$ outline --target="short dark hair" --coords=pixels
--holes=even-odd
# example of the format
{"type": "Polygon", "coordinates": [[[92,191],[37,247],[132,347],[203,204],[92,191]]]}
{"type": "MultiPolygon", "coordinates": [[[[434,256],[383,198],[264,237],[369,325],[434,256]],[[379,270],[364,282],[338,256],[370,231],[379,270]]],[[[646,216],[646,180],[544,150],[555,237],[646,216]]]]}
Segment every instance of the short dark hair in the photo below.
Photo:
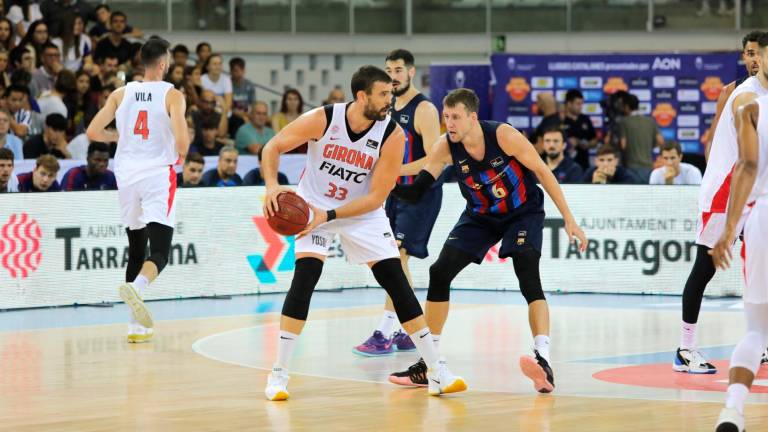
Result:
{"type": "Polygon", "coordinates": [[[186,156],[184,164],[186,165],[190,163],[198,163],[204,165],[205,161],[202,155],[198,152],[191,152],[186,156]]]}
{"type": "Polygon", "coordinates": [[[758,38],[757,43],[758,41],[759,48],[762,49],[768,46],[768,33],[762,33],[758,38]]]}
{"type": "Polygon", "coordinates": [[[185,45],[181,44],[178,44],[173,48],[172,53],[174,54],[178,53],[182,53],[188,55],[189,55],[189,51],[187,47],[185,45]]]}
{"type": "Polygon", "coordinates": [[[233,57],[229,62],[230,72],[233,68],[238,67],[244,70],[246,64],[244,59],[240,57],[233,57]]]}
{"type": "Polygon", "coordinates": [[[351,81],[351,86],[352,94],[355,99],[358,92],[363,91],[367,94],[371,93],[373,86],[375,82],[391,83],[393,81],[384,70],[372,65],[366,65],[359,68],[353,75],[351,81]]]}
{"type": "Polygon", "coordinates": [[[167,54],[170,46],[169,42],[161,38],[150,38],[141,48],[141,61],[143,65],[148,66],[156,64],[158,60],[167,54]]]}
{"type": "Polygon", "coordinates": [[[206,129],[209,130],[214,129],[218,129],[220,121],[221,120],[218,113],[213,113],[202,118],[202,129],[206,129]]]}
{"type": "Polygon", "coordinates": [[[628,94],[625,99],[625,103],[628,108],[632,111],[635,111],[639,109],[639,99],[636,95],[632,94],[628,94]]]}
{"type": "Polygon", "coordinates": [[[747,43],[752,42],[759,42],[759,40],[765,33],[765,32],[757,30],[756,30],[749,33],[743,37],[742,42],[742,50],[743,52],[746,48],[747,43]]]}
{"type": "Polygon", "coordinates": [[[67,119],[62,115],[58,113],[53,113],[48,115],[45,119],[45,126],[57,131],[65,131],[67,128],[67,119]]]}
{"type": "Polygon", "coordinates": [[[464,105],[468,112],[473,113],[477,113],[479,108],[479,99],[473,90],[465,88],[460,88],[453,90],[446,95],[443,100],[443,106],[451,108],[455,107],[460,103],[464,105]]]}
{"type": "Polygon", "coordinates": [[[42,47],[41,51],[45,51],[47,49],[55,49],[58,51],[60,51],[59,47],[53,43],[49,41],[42,43],[42,47]]]}
{"type": "Polygon", "coordinates": [[[119,63],[119,58],[115,51],[110,51],[103,55],[101,59],[101,64],[103,65],[106,61],[108,59],[114,59],[118,61],[119,63]]]}
{"type": "Polygon", "coordinates": [[[94,10],[95,13],[99,12],[100,9],[105,9],[109,12],[111,11],[110,7],[106,4],[100,4],[96,6],[94,10]]]}
{"type": "Polygon", "coordinates": [[[410,51],[403,49],[395,49],[388,54],[385,61],[392,61],[403,60],[405,66],[409,67],[413,67],[415,64],[415,60],[413,55],[410,51]]]}
{"type": "Polygon", "coordinates": [[[0,160],[11,160],[11,161],[13,165],[14,157],[15,159],[14,154],[10,149],[5,147],[1,147],[0,150],[0,160]]]}
{"type": "Polygon", "coordinates": [[[71,71],[66,69],[62,69],[56,78],[54,85],[54,89],[58,92],[64,95],[68,95],[73,93],[77,91],[77,83],[75,74],[71,71]]]}
{"type": "Polygon", "coordinates": [[[30,95],[30,91],[28,87],[17,84],[11,84],[13,85],[7,87],[4,94],[4,97],[9,97],[13,91],[14,92],[21,93],[28,96],[30,95]]]}
{"type": "Polygon", "coordinates": [[[207,42],[200,42],[196,47],[195,52],[198,53],[199,53],[202,47],[206,46],[210,49],[208,50],[212,50],[211,44],[207,42]]]}
{"type": "Polygon", "coordinates": [[[550,127],[541,132],[541,137],[542,137],[549,133],[559,133],[562,137],[563,141],[566,141],[566,135],[563,129],[559,127],[550,127]]]}
{"type": "Polygon", "coordinates": [[[105,152],[109,153],[109,147],[106,143],[100,142],[91,142],[88,147],[87,151],[87,155],[90,156],[94,153],[97,152],[105,152]]]}
{"type": "Polygon", "coordinates": [[[661,151],[669,151],[674,150],[678,153],[681,157],[683,153],[680,144],[676,141],[672,140],[674,141],[669,141],[664,144],[661,149],[661,151]]]}
{"type": "Polygon", "coordinates": [[[127,18],[126,14],[121,11],[114,11],[116,12],[112,12],[110,18],[110,22],[116,17],[121,17],[125,19],[127,22],[127,18]]]}
{"type": "Polygon", "coordinates": [[[619,152],[613,147],[608,145],[604,145],[598,149],[596,156],[598,157],[601,156],[611,154],[617,157],[619,156],[619,152]]]}
{"type": "Polygon", "coordinates": [[[32,77],[31,73],[24,69],[18,68],[11,73],[10,79],[12,84],[22,85],[27,87],[31,81],[32,77]]]}
{"type": "Polygon", "coordinates": [[[565,102],[568,103],[572,102],[575,100],[580,99],[584,100],[584,97],[581,91],[577,89],[571,89],[566,92],[565,98],[565,102]]]}

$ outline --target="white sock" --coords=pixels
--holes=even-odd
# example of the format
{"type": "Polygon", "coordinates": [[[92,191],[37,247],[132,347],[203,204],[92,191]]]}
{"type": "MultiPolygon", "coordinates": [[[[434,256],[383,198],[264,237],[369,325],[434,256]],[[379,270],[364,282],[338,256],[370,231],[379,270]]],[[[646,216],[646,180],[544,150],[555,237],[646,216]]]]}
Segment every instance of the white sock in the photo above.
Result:
{"type": "Polygon", "coordinates": [[[420,354],[426,363],[428,367],[430,367],[439,360],[436,346],[430,331],[428,327],[426,327],[410,335],[411,339],[414,343],[420,354]]]}
{"type": "Polygon", "coordinates": [[[744,405],[747,397],[749,393],[749,389],[746,385],[739,383],[729,384],[727,391],[726,408],[736,409],[740,414],[743,414],[744,405]]]}
{"type": "Polygon", "coordinates": [[[439,350],[440,335],[432,333],[432,339],[434,344],[435,350],[439,350]]]}
{"type": "Polygon", "coordinates": [[[696,324],[689,324],[682,320],[681,332],[681,336],[680,349],[695,349],[697,344],[696,343],[696,324]]]}
{"type": "Polygon", "coordinates": [[[134,281],[133,284],[138,292],[139,296],[143,298],[143,291],[147,288],[149,284],[149,280],[144,276],[142,275],[138,275],[134,281]]]}
{"type": "Polygon", "coordinates": [[[393,333],[395,326],[397,322],[397,317],[395,312],[385,310],[378,325],[375,329],[382,333],[385,338],[390,338],[393,333]]]}
{"type": "Polygon", "coordinates": [[[298,336],[299,335],[281,330],[279,334],[278,345],[278,357],[275,366],[279,367],[287,371],[298,336]]]}
{"type": "Polygon", "coordinates": [[[550,339],[548,335],[538,335],[534,337],[534,346],[539,355],[544,358],[548,362],[550,362],[550,339]]]}

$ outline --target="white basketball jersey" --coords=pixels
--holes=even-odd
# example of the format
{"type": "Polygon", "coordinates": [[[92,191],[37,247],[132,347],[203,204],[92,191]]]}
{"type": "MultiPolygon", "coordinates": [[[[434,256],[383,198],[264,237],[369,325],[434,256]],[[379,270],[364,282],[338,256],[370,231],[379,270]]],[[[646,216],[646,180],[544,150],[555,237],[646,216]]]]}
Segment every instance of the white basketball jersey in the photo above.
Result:
{"type": "Polygon", "coordinates": [[[737,135],[732,106],[736,97],[744,93],[752,93],[762,96],[768,94],[768,89],[764,88],[757,77],[753,75],[736,88],[727,100],[716,128],[711,147],[706,170],[701,185],[699,195],[699,209],[703,212],[726,213],[733,167],[738,157],[738,150],[737,135]]]}
{"type": "Polygon", "coordinates": [[[759,106],[759,110],[757,126],[758,142],[758,171],[756,180],[747,203],[748,205],[759,199],[764,200],[768,192],[768,96],[761,96],[756,101],[759,106]]]}
{"type": "MultiPolygon", "coordinates": [[[[390,122],[389,115],[382,121],[376,121],[364,135],[355,141],[351,139],[346,119],[346,103],[333,104],[333,113],[323,138],[309,143],[307,155],[306,166],[298,186],[298,194],[317,207],[324,210],[334,209],[370,192],[371,173],[378,159],[387,127],[390,122]]],[[[380,208],[368,214],[378,212],[383,213],[384,209],[380,208]]]]}
{"type": "Polygon", "coordinates": [[[119,136],[115,160],[115,173],[118,186],[125,186],[155,175],[168,175],[169,166],[175,164],[179,157],[175,147],[175,140],[172,132],[170,118],[166,106],[166,95],[173,85],[162,81],[132,82],[126,85],[122,101],[116,112],[116,123],[119,136]]]}

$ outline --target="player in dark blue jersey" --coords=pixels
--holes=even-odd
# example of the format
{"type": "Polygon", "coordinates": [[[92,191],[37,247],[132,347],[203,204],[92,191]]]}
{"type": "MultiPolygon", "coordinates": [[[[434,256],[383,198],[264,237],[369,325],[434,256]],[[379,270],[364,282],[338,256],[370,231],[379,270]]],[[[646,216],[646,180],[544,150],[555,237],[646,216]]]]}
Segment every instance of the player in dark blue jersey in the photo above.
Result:
{"type": "MultiPolygon", "coordinates": [[[[439,138],[430,151],[423,169],[411,185],[397,185],[392,193],[406,201],[418,200],[441,173],[446,164],[452,164],[457,174],[459,187],[467,203],[466,209],[451,232],[437,260],[430,268],[430,279],[425,314],[432,333],[438,340],[448,315],[450,283],[471,262],[480,264],[490,248],[501,240],[500,258],[511,257],[520,288],[529,305],[529,320],[534,338],[534,357],[523,356],[520,360],[521,369],[532,380],[537,391],[547,393],[555,389],[549,354],[549,310],[541,285],[539,270],[544,221],[543,192],[536,185],[537,178],[562,215],[570,241],[578,239],[581,252],[586,250],[587,240],[571,213],[557,180],[531,144],[519,131],[504,123],[477,120],[479,101],[475,93],[468,89],[458,89],[449,93],[444,100],[443,116],[448,133],[439,138]]],[[[406,371],[392,374],[389,381],[403,385],[425,385],[426,365],[420,361],[406,371]]]]}
{"type": "MultiPolygon", "coordinates": [[[[414,57],[408,50],[398,49],[389,53],[385,61],[385,70],[393,81],[393,93],[394,97],[391,116],[402,128],[406,135],[403,163],[397,184],[412,184],[415,178],[426,162],[426,155],[440,134],[439,114],[436,108],[412,83],[415,74],[414,57]]],[[[397,241],[402,265],[409,282],[413,286],[407,262],[411,256],[422,259],[428,256],[427,245],[442,202],[442,181],[436,181],[417,202],[411,203],[404,202],[390,195],[385,204],[386,213],[397,241]]],[[[364,343],[353,348],[353,352],[366,356],[375,356],[391,354],[394,350],[403,351],[415,351],[415,346],[407,334],[400,329],[391,299],[387,296],[383,315],[373,333],[364,343]]]]}

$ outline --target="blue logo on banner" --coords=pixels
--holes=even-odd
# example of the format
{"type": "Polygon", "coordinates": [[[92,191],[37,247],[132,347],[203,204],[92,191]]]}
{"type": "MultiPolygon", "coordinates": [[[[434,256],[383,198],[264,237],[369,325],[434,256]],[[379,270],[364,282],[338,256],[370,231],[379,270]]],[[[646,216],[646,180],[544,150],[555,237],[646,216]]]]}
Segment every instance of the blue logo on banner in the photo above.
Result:
{"type": "Polygon", "coordinates": [[[676,130],[671,128],[661,128],[660,131],[666,142],[667,141],[672,141],[676,140],[676,130]]]}
{"type": "Polygon", "coordinates": [[[598,102],[602,100],[603,98],[603,92],[599,90],[583,90],[582,92],[584,96],[585,102],[598,102]]]}
{"type": "Polygon", "coordinates": [[[559,77],[556,81],[556,87],[559,88],[566,89],[577,88],[579,84],[578,83],[578,77],[559,77]]]}
{"type": "Polygon", "coordinates": [[[681,148],[684,153],[698,153],[701,151],[701,147],[699,142],[695,141],[682,141],[681,143],[680,141],[681,148]]]}

